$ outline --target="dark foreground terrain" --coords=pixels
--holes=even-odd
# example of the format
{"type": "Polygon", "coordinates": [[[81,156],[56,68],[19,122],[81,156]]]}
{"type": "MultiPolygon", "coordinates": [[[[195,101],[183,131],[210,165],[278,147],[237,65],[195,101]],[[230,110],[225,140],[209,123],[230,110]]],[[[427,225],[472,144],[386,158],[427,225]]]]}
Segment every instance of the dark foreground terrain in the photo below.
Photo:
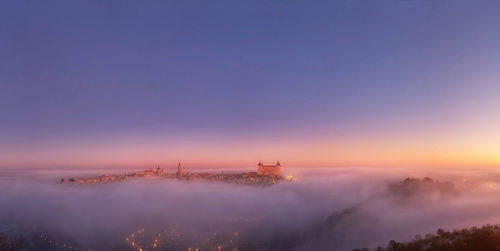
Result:
{"type": "MultiPolygon", "coordinates": [[[[451,231],[445,231],[441,229],[437,230],[436,234],[426,234],[424,237],[417,235],[414,240],[407,242],[399,242],[391,240],[386,248],[379,247],[374,251],[473,251],[491,251],[500,250],[500,225],[486,225],[479,228],[475,227],[451,231]]],[[[355,251],[368,250],[366,249],[359,249],[355,251]]]]}
{"type": "MultiPolygon", "coordinates": [[[[378,247],[373,251],[491,251],[500,250],[500,225],[487,225],[480,227],[465,228],[460,230],[446,231],[439,228],[435,234],[426,234],[424,237],[417,235],[414,240],[407,242],[399,242],[392,240],[388,243],[387,247],[378,247]]],[[[63,250],[47,247],[40,247],[32,246],[21,237],[15,236],[0,235],[0,250],[5,251],[38,250],[63,250]]],[[[272,244],[267,247],[260,247],[254,250],[281,250],[287,247],[281,246],[274,246],[272,244]]],[[[369,251],[373,249],[361,248],[352,251],[369,251]]],[[[330,250],[336,250],[334,245],[330,250]]]]}

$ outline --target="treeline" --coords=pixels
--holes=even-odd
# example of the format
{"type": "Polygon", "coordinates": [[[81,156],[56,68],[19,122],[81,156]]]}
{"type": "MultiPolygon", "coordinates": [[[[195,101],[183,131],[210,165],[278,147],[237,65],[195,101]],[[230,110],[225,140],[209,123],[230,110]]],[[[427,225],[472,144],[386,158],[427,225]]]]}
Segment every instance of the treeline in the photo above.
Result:
{"type": "Polygon", "coordinates": [[[398,197],[407,199],[412,197],[416,195],[426,195],[437,192],[443,195],[454,195],[458,194],[458,191],[454,184],[450,182],[445,182],[435,181],[428,177],[422,179],[416,178],[407,178],[401,182],[396,184],[389,185],[389,190],[391,194],[398,197]]]}
{"type": "MultiPolygon", "coordinates": [[[[392,240],[389,243],[387,247],[379,247],[374,251],[495,251],[500,250],[500,225],[486,225],[479,228],[475,227],[456,230],[449,232],[442,229],[437,230],[436,234],[426,234],[424,237],[417,235],[414,240],[407,242],[399,242],[392,240]]],[[[355,251],[368,250],[366,249],[356,249],[355,251]]]]}
{"type": "Polygon", "coordinates": [[[28,250],[28,249],[23,239],[19,237],[9,237],[4,235],[0,235],[0,250],[5,251],[13,251],[28,250]]]}

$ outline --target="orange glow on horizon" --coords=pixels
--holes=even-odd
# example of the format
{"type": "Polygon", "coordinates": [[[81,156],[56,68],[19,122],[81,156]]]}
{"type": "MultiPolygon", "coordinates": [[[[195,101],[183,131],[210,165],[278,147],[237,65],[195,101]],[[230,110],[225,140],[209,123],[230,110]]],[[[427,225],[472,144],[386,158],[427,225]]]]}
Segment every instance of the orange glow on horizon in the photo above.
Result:
{"type": "Polygon", "coordinates": [[[203,138],[196,140],[170,142],[142,140],[109,140],[96,145],[94,141],[64,142],[47,146],[33,146],[37,149],[14,149],[3,156],[1,166],[81,166],[140,167],[161,164],[166,165],[181,161],[186,165],[201,167],[244,167],[261,160],[272,162],[279,160],[289,166],[455,166],[500,166],[500,141],[488,134],[468,138],[463,134],[456,138],[454,134],[431,135],[405,134],[368,134],[348,135],[324,138],[316,137],[295,139],[285,138],[267,139],[261,138],[241,140],[237,139],[217,139],[203,138]]]}

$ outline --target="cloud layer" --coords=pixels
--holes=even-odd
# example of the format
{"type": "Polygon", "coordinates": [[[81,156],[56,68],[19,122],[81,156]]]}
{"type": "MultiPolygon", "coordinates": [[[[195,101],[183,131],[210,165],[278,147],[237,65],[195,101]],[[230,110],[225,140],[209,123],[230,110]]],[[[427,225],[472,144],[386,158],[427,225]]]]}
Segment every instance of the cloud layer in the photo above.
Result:
{"type": "Polygon", "coordinates": [[[345,168],[321,168],[317,169],[292,169],[286,170],[299,178],[296,182],[284,182],[271,187],[260,187],[201,182],[184,182],[158,179],[140,180],[107,184],[89,185],[57,184],[57,173],[31,174],[12,172],[0,178],[0,205],[0,223],[3,228],[30,227],[58,239],[70,240],[77,245],[97,249],[115,248],[123,246],[125,237],[140,228],[152,232],[175,226],[183,243],[196,243],[214,234],[229,234],[237,232],[242,243],[257,243],[262,247],[279,250],[291,249],[300,250],[324,247],[346,250],[384,245],[390,240],[407,240],[418,234],[433,232],[438,228],[446,229],[500,222],[500,201],[498,197],[497,172],[493,170],[470,172],[456,170],[434,171],[399,169],[345,168]],[[422,177],[431,173],[433,178],[454,183],[454,193],[431,188],[411,195],[398,193],[398,183],[408,176],[422,177]]]}

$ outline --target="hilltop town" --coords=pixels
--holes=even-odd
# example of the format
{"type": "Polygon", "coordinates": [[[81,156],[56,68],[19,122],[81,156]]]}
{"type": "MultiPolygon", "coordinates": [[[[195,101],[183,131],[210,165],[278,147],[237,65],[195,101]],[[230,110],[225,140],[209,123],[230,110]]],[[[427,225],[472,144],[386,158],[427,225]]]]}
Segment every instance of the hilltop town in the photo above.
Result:
{"type": "Polygon", "coordinates": [[[88,177],[61,179],[61,183],[69,183],[88,184],[112,182],[123,181],[136,178],[145,178],[154,177],[166,179],[173,179],[183,181],[192,181],[196,180],[205,181],[212,181],[250,185],[272,185],[286,179],[291,179],[291,177],[286,177],[281,176],[281,165],[279,161],[274,165],[265,165],[259,160],[257,172],[231,173],[198,173],[184,172],[183,168],[180,162],[178,163],[177,172],[168,173],[158,165],[156,170],[150,168],[145,170],[124,174],[110,174],[94,177],[88,177]]]}

